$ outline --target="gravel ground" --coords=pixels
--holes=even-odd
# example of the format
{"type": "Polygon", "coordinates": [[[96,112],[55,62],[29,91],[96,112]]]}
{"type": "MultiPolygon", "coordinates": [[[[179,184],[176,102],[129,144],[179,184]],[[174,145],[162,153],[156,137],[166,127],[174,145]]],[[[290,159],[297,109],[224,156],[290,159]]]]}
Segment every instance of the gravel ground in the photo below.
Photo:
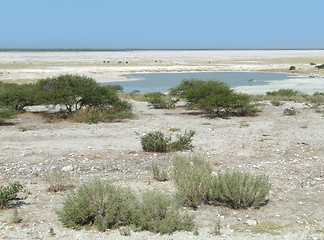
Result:
{"type": "Polygon", "coordinates": [[[304,104],[288,102],[278,108],[265,101],[261,104],[262,112],[256,117],[236,117],[228,119],[209,119],[181,108],[170,110],[149,110],[146,103],[134,102],[135,118],[115,123],[85,124],[73,123],[65,121],[48,123],[38,115],[26,113],[11,121],[12,125],[0,126],[0,153],[1,185],[15,180],[23,182],[31,193],[27,198],[0,211],[0,239],[7,239],[324,239],[324,169],[323,165],[324,153],[324,123],[323,116],[304,104]],[[173,181],[159,182],[152,179],[151,164],[156,163],[166,168],[170,167],[172,158],[176,153],[157,154],[142,152],[138,134],[159,130],[167,134],[177,134],[186,130],[195,130],[193,149],[182,154],[201,154],[212,163],[215,172],[233,169],[268,175],[273,186],[269,196],[269,203],[259,209],[235,210],[223,207],[201,206],[195,211],[188,209],[195,214],[195,223],[199,232],[198,236],[185,232],[178,232],[171,235],[157,235],[147,232],[131,232],[131,236],[121,236],[119,230],[109,230],[100,233],[95,229],[76,231],[63,227],[55,212],[62,203],[68,192],[51,193],[47,191],[48,186],[43,179],[45,173],[54,168],[70,171],[74,185],[88,181],[96,177],[109,180],[118,185],[132,188],[139,194],[148,189],[159,189],[171,194],[174,190],[173,181]],[[216,220],[221,220],[221,236],[215,236],[211,232],[216,220]],[[283,116],[283,109],[294,106],[299,112],[294,116],[283,116]],[[11,219],[16,208],[23,221],[17,224],[11,223],[11,219]],[[52,227],[56,235],[51,236],[48,230],[52,227]]]}

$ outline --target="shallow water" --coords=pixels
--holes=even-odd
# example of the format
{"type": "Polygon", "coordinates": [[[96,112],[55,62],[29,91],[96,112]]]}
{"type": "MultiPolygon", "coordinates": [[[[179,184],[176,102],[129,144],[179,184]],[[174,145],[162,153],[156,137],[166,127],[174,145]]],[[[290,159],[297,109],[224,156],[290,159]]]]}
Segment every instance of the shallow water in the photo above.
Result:
{"type": "Polygon", "coordinates": [[[140,93],[155,92],[168,92],[170,88],[178,86],[183,80],[196,79],[208,81],[208,80],[221,81],[227,83],[232,89],[239,86],[258,85],[266,85],[270,81],[282,81],[293,76],[289,74],[275,73],[243,72],[196,72],[194,73],[157,73],[139,74],[135,74],[127,75],[128,78],[133,79],[132,81],[118,82],[102,83],[102,85],[120,85],[124,88],[124,92],[128,92],[139,91],[140,93]],[[253,78],[253,83],[248,81],[253,78]],[[135,82],[134,79],[138,79],[135,82]]]}

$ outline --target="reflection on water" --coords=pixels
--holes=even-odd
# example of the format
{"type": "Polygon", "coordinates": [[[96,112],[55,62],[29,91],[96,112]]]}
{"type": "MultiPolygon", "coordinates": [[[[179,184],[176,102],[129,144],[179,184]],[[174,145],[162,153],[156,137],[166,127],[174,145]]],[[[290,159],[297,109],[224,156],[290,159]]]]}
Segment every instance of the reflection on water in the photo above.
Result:
{"type": "Polygon", "coordinates": [[[139,79],[134,81],[102,83],[102,85],[120,85],[124,88],[124,92],[128,92],[139,91],[140,93],[155,92],[168,92],[170,88],[176,87],[178,85],[185,79],[187,80],[192,79],[196,79],[208,81],[209,80],[221,81],[226,83],[232,88],[240,86],[257,85],[266,85],[270,81],[279,81],[287,79],[293,75],[278,73],[240,72],[198,72],[194,73],[159,73],[137,74],[127,75],[131,79],[139,79]]]}

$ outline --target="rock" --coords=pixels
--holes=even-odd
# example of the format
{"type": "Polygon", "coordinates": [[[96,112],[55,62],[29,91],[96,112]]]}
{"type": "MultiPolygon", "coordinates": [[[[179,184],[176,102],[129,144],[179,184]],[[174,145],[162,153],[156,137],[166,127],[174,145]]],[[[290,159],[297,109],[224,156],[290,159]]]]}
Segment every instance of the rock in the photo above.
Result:
{"type": "Polygon", "coordinates": [[[71,165],[67,166],[66,166],[62,168],[62,171],[68,171],[66,172],[70,171],[73,171],[74,169],[75,168],[71,165]]]}
{"type": "Polygon", "coordinates": [[[247,220],[246,224],[249,226],[256,226],[257,222],[256,220],[247,220]]]}

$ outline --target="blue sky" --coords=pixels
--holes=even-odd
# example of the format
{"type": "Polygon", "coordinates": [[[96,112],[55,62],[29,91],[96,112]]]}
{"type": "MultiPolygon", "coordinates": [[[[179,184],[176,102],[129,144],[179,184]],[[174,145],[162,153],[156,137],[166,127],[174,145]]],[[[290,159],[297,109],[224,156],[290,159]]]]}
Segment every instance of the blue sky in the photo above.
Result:
{"type": "Polygon", "coordinates": [[[318,0],[212,0],[0,0],[0,48],[95,48],[118,49],[130,48],[151,49],[155,48],[164,49],[200,49],[214,48],[218,49],[257,48],[261,49],[274,48],[324,48],[324,33],[322,26],[324,19],[324,0],[318,0]]]}

